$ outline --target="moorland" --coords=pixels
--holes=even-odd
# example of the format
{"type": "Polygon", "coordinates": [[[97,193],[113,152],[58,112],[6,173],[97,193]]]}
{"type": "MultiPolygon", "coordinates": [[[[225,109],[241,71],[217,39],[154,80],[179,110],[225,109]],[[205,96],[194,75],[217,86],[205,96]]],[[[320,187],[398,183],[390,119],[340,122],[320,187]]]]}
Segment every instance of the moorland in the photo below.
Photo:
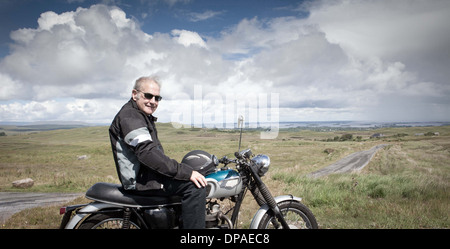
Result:
{"type": "MultiPolygon", "coordinates": [[[[242,148],[251,148],[255,154],[265,154],[271,157],[270,171],[262,178],[275,195],[292,194],[303,198],[303,202],[313,211],[321,228],[450,228],[450,180],[450,126],[434,126],[430,127],[403,127],[368,129],[319,129],[297,128],[281,129],[276,139],[261,140],[259,129],[245,129],[242,139],[242,148]],[[359,172],[330,175],[316,178],[308,177],[310,173],[327,166],[355,152],[368,149],[379,144],[388,144],[379,150],[366,167],[359,172]],[[375,138],[370,138],[374,134],[384,134],[375,138]]],[[[110,182],[119,183],[113,161],[107,126],[97,126],[68,129],[54,129],[42,131],[21,131],[2,126],[0,132],[5,132],[0,138],[0,191],[68,192],[73,193],[83,193],[95,182],[110,182]],[[12,181],[30,177],[35,181],[32,188],[22,190],[12,187],[12,181]]],[[[207,151],[220,157],[226,155],[231,158],[238,147],[239,134],[237,130],[186,128],[175,129],[170,123],[158,123],[158,134],[167,155],[179,161],[189,151],[199,149],[207,151]]],[[[60,220],[59,205],[42,207],[21,211],[2,224],[2,228],[58,228],[60,220]]],[[[248,194],[241,210],[238,227],[247,228],[258,207],[255,201],[248,194]]],[[[69,204],[89,202],[83,196],[69,204]]]]}

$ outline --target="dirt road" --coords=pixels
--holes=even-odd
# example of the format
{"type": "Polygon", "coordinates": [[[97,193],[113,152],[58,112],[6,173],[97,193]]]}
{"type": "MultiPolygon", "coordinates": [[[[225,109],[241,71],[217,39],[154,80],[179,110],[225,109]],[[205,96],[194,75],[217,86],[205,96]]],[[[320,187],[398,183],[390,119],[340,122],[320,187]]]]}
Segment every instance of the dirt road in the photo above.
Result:
{"type": "Polygon", "coordinates": [[[2,224],[15,213],[23,210],[28,208],[32,208],[40,206],[53,205],[70,201],[84,194],[80,193],[49,193],[17,192],[0,192],[0,224],[2,224]]]}
{"type": "Polygon", "coordinates": [[[383,147],[387,146],[387,144],[383,144],[372,147],[371,149],[364,151],[356,152],[328,166],[317,171],[310,173],[309,176],[314,177],[319,177],[334,173],[343,173],[355,171],[358,171],[365,167],[370,161],[376,152],[383,147]]]}

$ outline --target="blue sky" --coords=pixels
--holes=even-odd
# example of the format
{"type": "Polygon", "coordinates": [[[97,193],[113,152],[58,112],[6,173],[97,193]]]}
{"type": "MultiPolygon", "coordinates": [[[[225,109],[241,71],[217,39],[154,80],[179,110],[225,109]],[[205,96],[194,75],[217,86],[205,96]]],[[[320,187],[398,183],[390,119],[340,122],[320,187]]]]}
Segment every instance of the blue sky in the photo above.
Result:
{"type": "Polygon", "coordinates": [[[137,21],[144,32],[151,34],[157,32],[167,33],[174,29],[194,30],[203,34],[213,36],[217,35],[223,30],[237,24],[241,19],[257,17],[264,19],[282,16],[300,16],[308,14],[297,10],[302,1],[294,0],[283,0],[279,1],[267,0],[235,0],[219,1],[203,0],[181,1],[147,0],[107,1],[96,0],[3,0],[0,4],[0,20],[2,24],[0,28],[1,50],[0,55],[5,56],[9,52],[10,32],[25,27],[34,29],[37,25],[37,20],[41,14],[47,11],[53,11],[57,13],[72,11],[79,7],[89,8],[92,4],[104,4],[117,6],[124,10],[129,17],[137,21]]]}
{"type": "Polygon", "coordinates": [[[164,99],[160,104],[157,114],[162,122],[179,121],[188,122],[192,120],[225,121],[224,117],[239,115],[240,111],[249,117],[260,118],[276,106],[278,121],[319,121],[342,120],[375,121],[450,121],[450,26],[450,2],[445,0],[399,0],[395,1],[337,0],[333,1],[243,0],[214,1],[200,0],[109,1],[67,0],[5,0],[0,2],[0,122],[67,121],[82,121],[96,123],[109,123],[117,111],[129,99],[133,81],[143,75],[158,75],[163,84],[162,93],[164,99]],[[244,101],[236,105],[237,98],[244,101]]]}

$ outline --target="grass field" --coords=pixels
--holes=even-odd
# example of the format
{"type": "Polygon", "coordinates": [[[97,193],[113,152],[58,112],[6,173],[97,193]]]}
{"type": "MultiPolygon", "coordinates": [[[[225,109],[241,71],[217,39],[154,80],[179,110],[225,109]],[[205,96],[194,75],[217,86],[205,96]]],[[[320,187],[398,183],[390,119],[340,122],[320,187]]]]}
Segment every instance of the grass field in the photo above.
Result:
{"type": "MultiPolygon", "coordinates": [[[[246,131],[243,136],[242,148],[251,148],[255,154],[261,153],[269,155],[271,159],[271,167],[268,173],[263,179],[275,195],[292,194],[303,198],[303,202],[313,211],[321,228],[450,228],[450,195],[449,191],[450,161],[450,126],[422,127],[388,128],[373,130],[314,131],[306,129],[293,129],[281,130],[278,137],[272,140],[261,140],[258,131],[246,131]],[[354,152],[368,149],[380,143],[389,145],[379,150],[370,163],[359,173],[345,174],[335,174],[315,179],[307,177],[307,174],[326,166],[354,152]],[[354,139],[345,141],[331,141],[334,137],[352,133],[354,139]],[[384,137],[377,139],[368,139],[373,133],[384,133],[384,137]],[[416,133],[430,133],[439,132],[438,136],[415,136],[416,133]],[[325,149],[331,149],[332,153],[325,153],[325,149]]],[[[38,132],[18,132],[0,137],[0,191],[73,192],[84,192],[95,182],[118,182],[111,151],[107,127],[88,127],[65,130],[57,130],[38,132]],[[12,181],[30,177],[36,182],[31,189],[19,190],[12,187],[12,181]],[[83,155],[87,155],[87,159],[78,159],[83,155]]],[[[158,133],[167,155],[179,161],[188,152],[195,149],[205,150],[220,157],[226,155],[231,157],[237,149],[239,134],[235,131],[222,131],[214,129],[175,129],[169,124],[160,124],[158,126],[158,133]]],[[[4,224],[2,228],[57,228],[60,221],[59,206],[48,208],[37,208],[23,211],[15,215],[4,224]]],[[[258,208],[252,197],[248,195],[241,210],[239,227],[244,228],[248,227],[251,219],[258,208]]],[[[83,203],[88,201],[82,197],[71,203],[83,203]]]]}

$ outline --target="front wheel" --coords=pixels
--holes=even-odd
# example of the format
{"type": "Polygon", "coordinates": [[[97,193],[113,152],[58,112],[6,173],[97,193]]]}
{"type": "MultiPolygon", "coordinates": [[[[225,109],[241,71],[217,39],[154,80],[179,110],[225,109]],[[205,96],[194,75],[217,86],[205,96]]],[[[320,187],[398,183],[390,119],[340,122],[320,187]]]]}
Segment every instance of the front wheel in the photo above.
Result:
{"type": "MultiPolygon", "coordinates": [[[[299,202],[285,201],[278,204],[278,206],[284,218],[291,229],[317,229],[318,227],[317,221],[311,211],[303,204],[299,202]]],[[[259,224],[258,229],[275,229],[272,223],[273,219],[276,219],[272,211],[268,211],[262,218],[259,224]]]]}

